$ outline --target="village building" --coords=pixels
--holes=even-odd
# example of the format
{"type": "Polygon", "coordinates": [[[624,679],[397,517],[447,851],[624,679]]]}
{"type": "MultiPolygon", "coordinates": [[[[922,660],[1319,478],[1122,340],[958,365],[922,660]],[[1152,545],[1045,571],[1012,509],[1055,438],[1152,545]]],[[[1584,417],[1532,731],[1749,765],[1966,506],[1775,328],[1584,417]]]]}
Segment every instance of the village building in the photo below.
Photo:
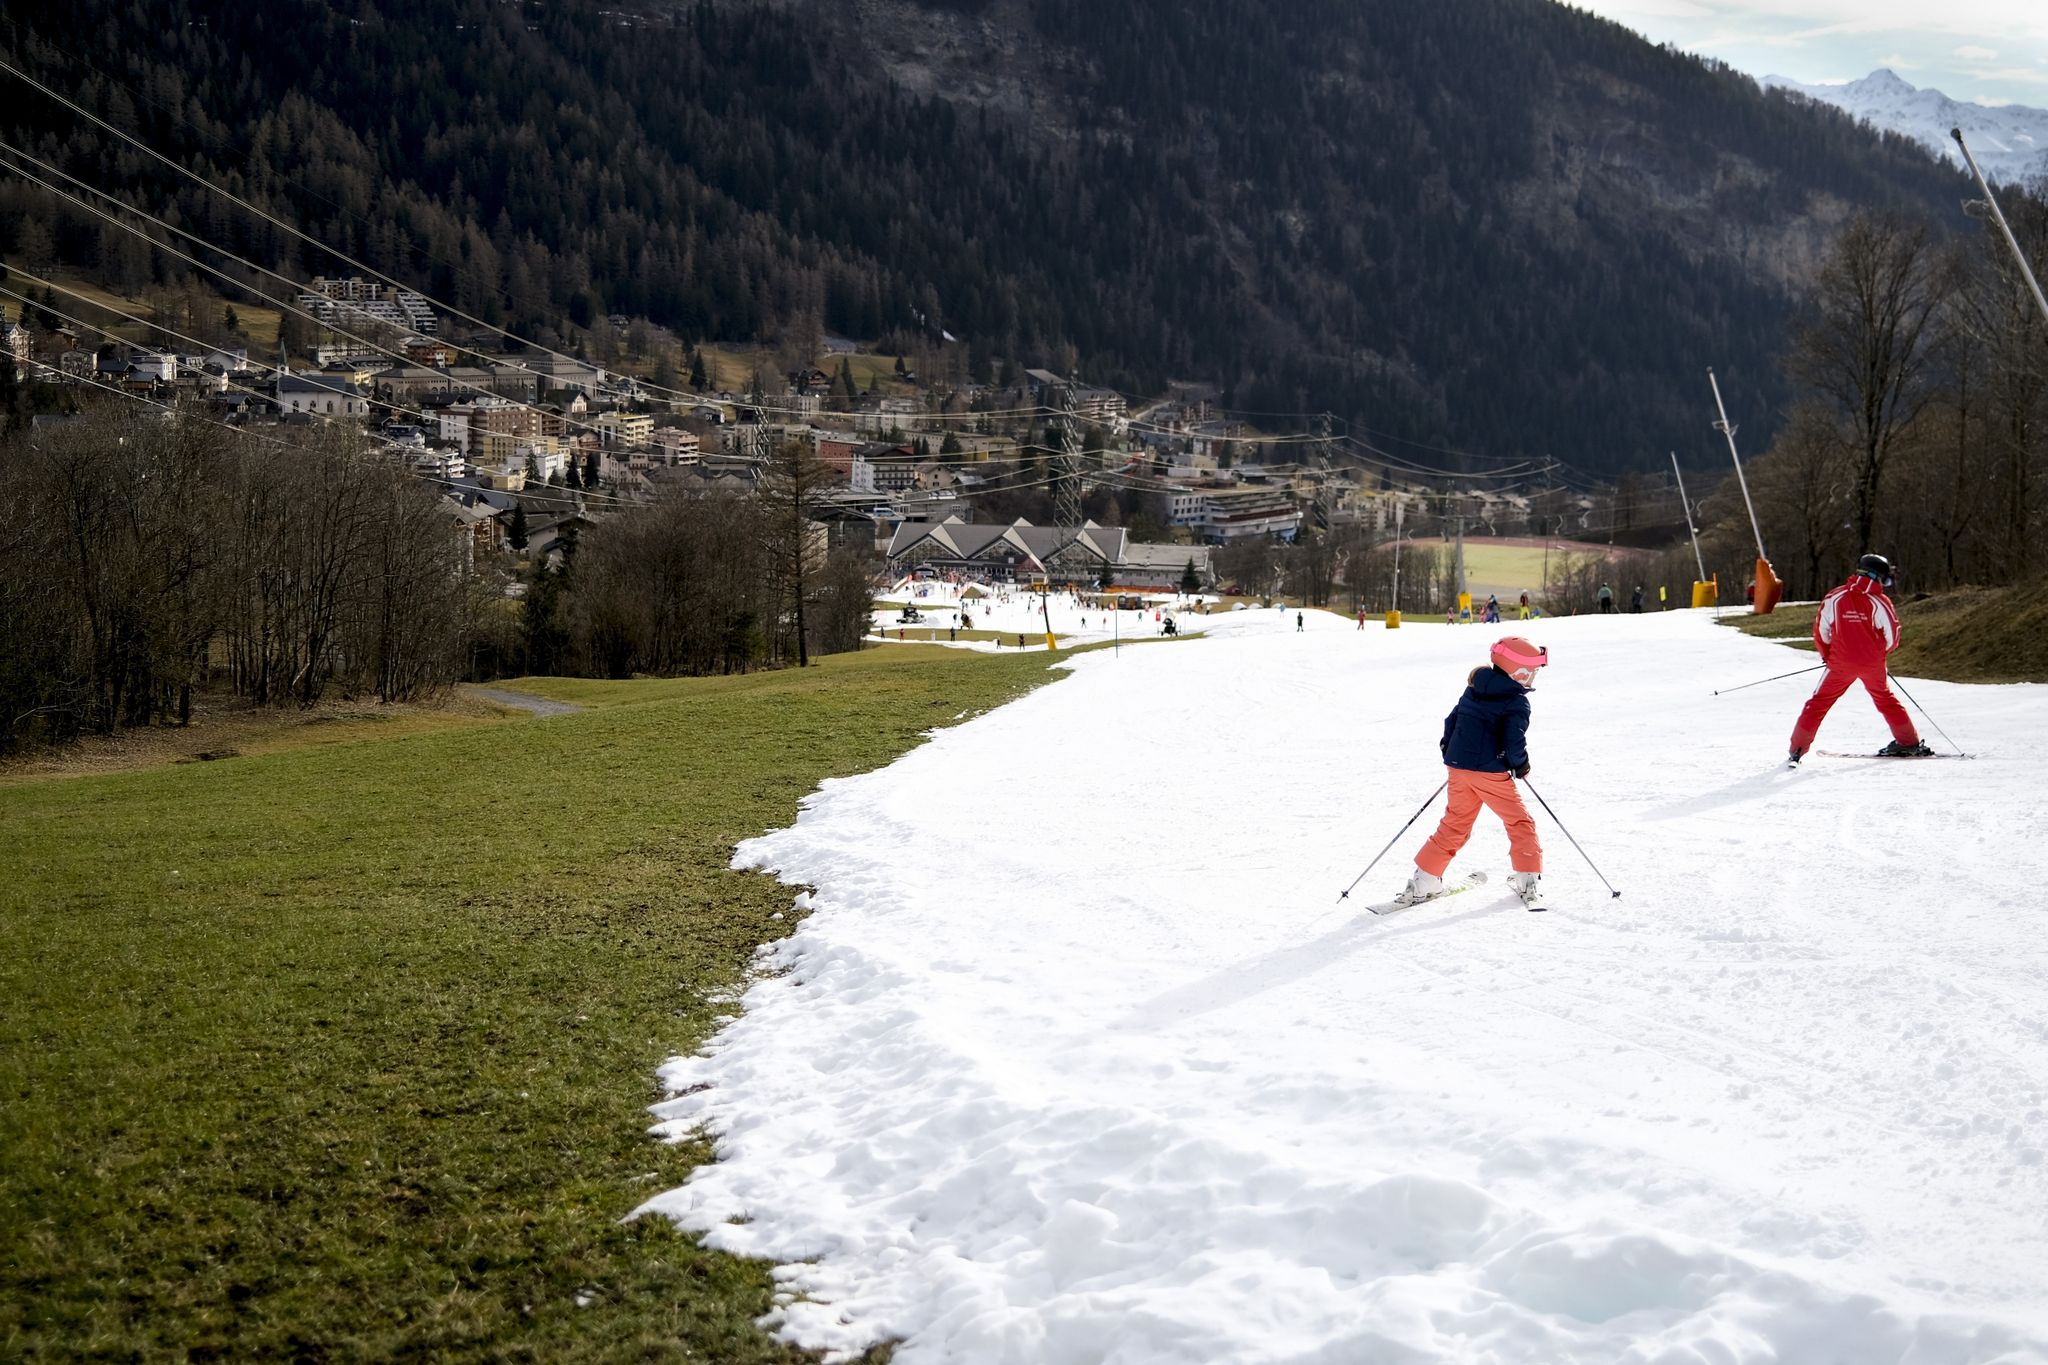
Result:
{"type": "Polygon", "coordinates": [[[278,376],[276,394],[280,410],[287,415],[304,414],[323,417],[362,418],[367,412],[368,404],[362,392],[349,379],[320,374],[297,374],[286,372],[278,376]]]}
{"type": "Polygon", "coordinates": [[[406,333],[432,334],[438,331],[438,320],[427,298],[415,292],[352,276],[345,278],[316,277],[298,299],[299,306],[326,325],[360,331],[366,323],[390,327],[406,333]]]}
{"type": "Polygon", "coordinates": [[[600,414],[593,423],[605,448],[616,450],[630,450],[642,448],[651,442],[655,422],[651,415],[617,411],[600,414]]]}
{"type": "Polygon", "coordinates": [[[700,457],[701,449],[700,439],[697,434],[681,427],[663,427],[652,431],[647,450],[635,454],[632,462],[634,468],[645,468],[648,463],[657,462],[672,466],[696,463],[700,457]]]}
{"type": "Polygon", "coordinates": [[[1177,491],[1169,495],[1169,525],[1186,528],[1209,543],[1223,543],[1263,536],[1290,538],[1298,532],[1302,523],[1302,513],[1292,493],[1284,488],[1241,485],[1228,487],[1200,487],[1177,491]]]}

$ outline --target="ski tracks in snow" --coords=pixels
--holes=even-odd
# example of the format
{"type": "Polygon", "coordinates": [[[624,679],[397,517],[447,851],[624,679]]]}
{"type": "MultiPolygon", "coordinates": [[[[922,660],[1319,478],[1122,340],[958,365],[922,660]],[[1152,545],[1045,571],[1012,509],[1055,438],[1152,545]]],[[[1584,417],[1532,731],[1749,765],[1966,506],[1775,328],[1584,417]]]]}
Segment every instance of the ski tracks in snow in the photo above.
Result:
{"type": "MultiPolygon", "coordinates": [[[[817,888],[809,919],[763,954],[744,1012],[704,1053],[665,1068],[667,1131],[712,1130],[722,1159],[645,1207],[779,1265],[778,1332],[836,1353],[899,1338],[899,1361],[2048,1360],[2042,1220],[2048,1029],[2037,911],[1992,851],[2042,842],[2023,764],[2004,762],[1765,773],[1800,695],[1793,687],[1707,702],[1701,677],[1768,671],[1782,651],[1676,613],[1523,628],[1551,648],[1530,742],[1547,798],[1626,895],[1613,902],[1540,813],[1555,910],[1531,916],[1503,893],[1379,920],[1328,904],[1436,781],[1440,721],[1493,630],[1273,632],[1263,619],[1195,644],[1077,660],[1076,676],[938,737],[885,771],[822,786],[793,827],[743,845],[739,861],[817,888]]],[[[2044,690],[1915,686],[1959,737],[2040,730],[2044,690]]],[[[1436,811],[1412,827],[1357,896],[1397,886],[1436,811]]],[[[1485,816],[1457,868],[1504,863],[1504,838],[1485,816]]],[[[1847,745],[1878,725],[1846,701],[1829,720],[1829,740],[1847,745]]]]}

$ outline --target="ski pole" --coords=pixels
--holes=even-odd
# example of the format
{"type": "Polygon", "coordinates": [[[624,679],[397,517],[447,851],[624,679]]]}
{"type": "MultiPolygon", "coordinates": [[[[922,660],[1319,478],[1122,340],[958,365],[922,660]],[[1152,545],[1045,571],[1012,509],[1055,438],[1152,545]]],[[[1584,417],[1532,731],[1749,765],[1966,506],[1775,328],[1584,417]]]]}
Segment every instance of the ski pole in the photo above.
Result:
{"type": "Polygon", "coordinates": [[[1553,821],[1581,855],[1611,893],[1611,898],[1619,898],[1621,893],[1614,889],[1576,840],[1559,819],[1525,776],[1523,783],[1538,800],[1553,821]]]}
{"type": "Polygon", "coordinates": [[[1966,756],[1955,743],[1903,686],[1896,677],[1890,679],[1891,684],[1914,706],[1937,732],[1956,752],[1958,756],[1966,756]]]}
{"type": "Polygon", "coordinates": [[[1716,696],[1779,680],[1824,668],[1828,665],[1823,663],[1767,678],[1725,689],[1718,689],[1712,693],[1716,696]]]}
{"type": "Polygon", "coordinates": [[[1447,787],[1448,777],[1435,790],[1366,867],[1340,895],[1340,902],[1348,897],[1351,891],[1376,865],[1406,831],[1447,787]]]}

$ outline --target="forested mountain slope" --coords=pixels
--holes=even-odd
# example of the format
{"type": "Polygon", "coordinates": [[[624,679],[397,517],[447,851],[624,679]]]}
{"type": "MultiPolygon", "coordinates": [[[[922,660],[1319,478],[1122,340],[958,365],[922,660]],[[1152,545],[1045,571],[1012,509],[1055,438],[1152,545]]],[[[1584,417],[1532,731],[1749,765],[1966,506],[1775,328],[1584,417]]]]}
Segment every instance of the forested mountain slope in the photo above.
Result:
{"type": "MultiPolygon", "coordinates": [[[[1959,182],[1922,152],[1543,0],[1086,3],[1081,0],[875,0],[782,7],[740,1],[672,7],[464,0],[291,0],[227,10],[198,3],[14,0],[0,34],[11,61],[326,240],[488,316],[529,329],[610,312],[646,314],[694,339],[763,340],[806,314],[848,336],[942,327],[969,344],[974,366],[1075,362],[1088,378],[1144,391],[1169,377],[1219,380],[1245,408],[1331,410],[1365,427],[1502,454],[1552,452],[1594,469],[1649,463],[1704,423],[1703,368],[1717,364],[1758,424],[1781,392],[1774,371],[1790,296],[1831,226],[1854,207],[1899,202],[1946,212],[1959,182]]],[[[3,136],[247,253],[311,276],[333,266],[116,145],[7,77],[3,136]]],[[[48,257],[134,285],[161,268],[142,247],[10,180],[0,190],[0,245],[20,260],[48,257]]]]}

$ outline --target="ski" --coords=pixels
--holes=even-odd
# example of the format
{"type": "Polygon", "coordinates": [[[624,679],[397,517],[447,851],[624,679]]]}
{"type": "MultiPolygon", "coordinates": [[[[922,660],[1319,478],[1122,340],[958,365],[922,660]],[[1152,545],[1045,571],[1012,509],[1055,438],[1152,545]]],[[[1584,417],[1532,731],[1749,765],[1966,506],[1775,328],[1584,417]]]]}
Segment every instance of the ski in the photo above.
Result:
{"type": "Polygon", "coordinates": [[[1387,915],[1433,903],[1478,887],[1487,881],[1487,874],[1483,871],[1476,871],[1469,874],[1461,881],[1446,883],[1442,890],[1423,900],[1408,902],[1396,900],[1368,906],[1366,910],[1375,915],[1387,915]]]}
{"type": "Polygon", "coordinates": [[[1832,751],[1812,750],[1809,755],[1834,758],[1918,761],[1929,759],[1943,759],[1968,758],[1973,756],[1965,753],[1934,753],[1914,755],[1888,755],[1874,752],[1854,753],[1843,751],[1832,751]]]}

